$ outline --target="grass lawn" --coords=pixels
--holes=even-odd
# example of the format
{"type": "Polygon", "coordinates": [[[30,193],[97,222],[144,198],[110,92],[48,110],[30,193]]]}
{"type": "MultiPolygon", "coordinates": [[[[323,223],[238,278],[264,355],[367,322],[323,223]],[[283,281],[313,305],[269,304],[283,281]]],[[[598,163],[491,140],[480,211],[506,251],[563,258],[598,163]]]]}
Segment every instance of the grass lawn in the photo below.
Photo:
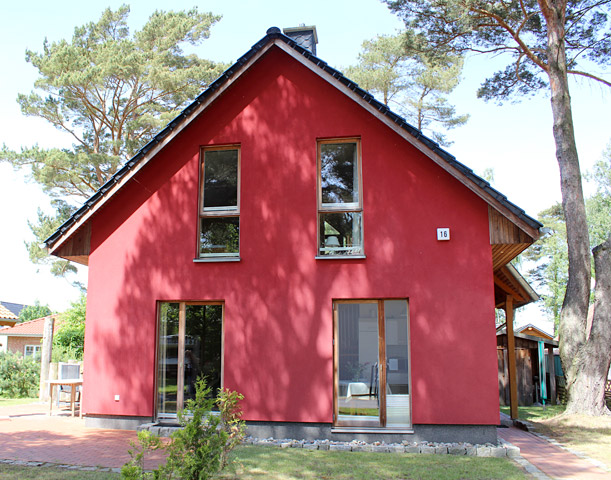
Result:
{"type": "Polygon", "coordinates": [[[234,452],[235,465],[218,477],[226,480],[235,479],[270,479],[275,480],[310,479],[356,480],[391,479],[408,479],[412,480],[427,479],[449,480],[454,479],[523,479],[530,478],[508,459],[442,455],[404,454],[360,452],[346,452],[312,451],[295,448],[283,449],[261,446],[242,446],[234,452]]]}
{"type": "MultiPolygon", "coordinates": [[[[545,410],[541,407],[518,407],[519,418],[533,423],[537,432],[555,439],[563,445],[567,447],[581,452],[604,463],[611,469],[611,417],[592,417],[580,415],[563,415],[564,405],[547,406],[545,410]]],[[[501,411],[509,414],[509,407],[501,407],[501,411]]]]}
{"type": "Polygon", "coordinates": [[[18,405],[33,403],[38,402],[38,398],[16,398],[18,399],[10,398],[4,398],[0,397],[0,407],[18,405]]]}
{"type": "Polygon", "coordinates": [[[581,452],[604,463],[611,469],[611,417],[593,417],[581,415],[561,415],[535,422],[537,432],[555,439],[562,444],[570,448],[581,452]]]}
{"type": "Polygon", "coordinates": [[[117,480],[121,477],[118,473],[105,472],[91,472],[75,470],[70,470],[65,468],[45,467],[35,467],[23,466],[0,464],[0,478],[3,480],[93,480],[117,480]]]}
{"type": "MultiPolygon", "coordinates": [[[[313,451],[292,448],[288,449],[260,446],[243,446],[236,449],[233,455],[236,461],[234,465],[229,467],[219,478],[226,480],[235,479],[243,480],[254,479],[288,480],[297,479],[369,480],[384,479],[403,479],[418,480],[423,479],[448,480],[457,479],[522,480],[531,478],[508,459],[468,457],[464,456],[350,452],[313,451]]],[[[115,480],[120,478],[118,474],[107,472],[88,472],[46,467],[29,467],[0,464],[0,477],[4,480],[28,480],[32,479],[53,480],[115,480]]]]}
{"type": "MultiPolygon", "coordinates": [[[[565,409],[565,405],[548,405],[544,407],[538,406],[518,406],[518,415],[520,419],[535,422],[544,419],[553,417],[563,413],[565,409]]],[[[510,416],[510,406],[501,406],[500,411],[510,416]]]]}

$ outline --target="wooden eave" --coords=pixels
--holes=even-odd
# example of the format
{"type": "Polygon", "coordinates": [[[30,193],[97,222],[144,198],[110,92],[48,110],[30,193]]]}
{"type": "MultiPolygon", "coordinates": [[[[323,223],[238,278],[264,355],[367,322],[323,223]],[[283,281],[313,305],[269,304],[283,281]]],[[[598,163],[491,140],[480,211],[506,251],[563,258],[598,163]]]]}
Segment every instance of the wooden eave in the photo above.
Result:
{"type": "Polygon", "coordinates": [[[495,308],[502,308],[506,301],[507,295],[512,295],[514,307],[517,308],[536,301],[540,298],[537,294],[523,277],[519,274],[515,268],[508,264],[494,271],[495,308]]]}
{"type": "Polygon", "coordinates": [[[88,258],[90,251],[91,229],[91,222],[86,222],[63,242],[62,244],[50,251],[53,255],[87,266],[88,264],[88,258]]]}
{"type": "Polygon", "coordinates": [[[539,236],[540,225],[479,177],[432,141],[353,82],[281,33],[279,29],[271,28],[265,37],[256,44],[150,142],[131,159],[46,241],[50,253],[86,265],[90,249],[90,219],[115,193],[126,185],[159,152],[244,74],[256,62],[273,47],[279,48],[321,78],[353,100],[460,182],[489,205],[491,241],[495,269],[507,263],[536,240],[539,236]]]}

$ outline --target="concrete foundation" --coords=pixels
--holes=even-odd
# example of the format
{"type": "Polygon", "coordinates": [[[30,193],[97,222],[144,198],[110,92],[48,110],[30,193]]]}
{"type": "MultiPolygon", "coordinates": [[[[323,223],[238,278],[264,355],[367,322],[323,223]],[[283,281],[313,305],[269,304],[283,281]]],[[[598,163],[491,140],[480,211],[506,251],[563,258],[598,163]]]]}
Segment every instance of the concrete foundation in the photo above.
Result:
{"type": "MultiPolygon", "coordinates": [[[[362,429],[348,430],[347,428],[337,429],[326,423],[266,422],[246,422],[247,428],[247,435],[258,438],[293,439],[309,441],[327,439],[333,441],[348,442],[355,440],[371,443],[375,442],[400,443],[404,441],[415,442],[427,441],[441,443],[469,443],[474,444],[497,443],[496,425],[414,425],[412,429],[400,431],[386,431],[382,429],[368,430],[362,429]]],[[[88,416],[85,423],[87,427],[134,430],[145,428],[163,436],[169,435],[173,425],[169,424],[154,424],[151,417],[88,416]]]]}
{"type": "Polygon", "coordinates": [[[247,435],[259,438],[286,438],[310,440],[323,439],[346,442],[357,440],[370,443],[378,441],[388,443],[399,443],[403,441],[416,442],[424,441],[450,443],[461,442],[476,444],[497,443],[496,425],[414,425],[410,431],[392,432],[379,429],[368,431],[364,429],[349,431],[345,428],[339,429],[332,428],[331,424],[319,423],[265,422],[247,422],[247,435]]]}
{"type": "Polygon", "coordinates": [[[85,418],[85,426],[93,428],[115,429],[122,430],[137,430],[138,426],[144,423],[150,423],[153,417],[125,416],[95,415],[88,415],[85,418]]]}

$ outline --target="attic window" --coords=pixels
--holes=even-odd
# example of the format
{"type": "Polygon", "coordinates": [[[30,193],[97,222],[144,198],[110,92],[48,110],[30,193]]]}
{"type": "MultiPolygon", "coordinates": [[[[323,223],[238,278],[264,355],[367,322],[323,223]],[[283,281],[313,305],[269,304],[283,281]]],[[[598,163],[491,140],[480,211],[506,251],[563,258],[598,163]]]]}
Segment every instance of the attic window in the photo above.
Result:
{"type": "Polygon", "coordinates": [[[362,213],[362,202],[360,164],[360,141],[356,139],[333,139],[318,142],[318,163],[319,181],[318,204],[318,256],[323,257],[330,257],[363,256],[362,213]]]}
{"type": "Polygon", "coordinates": [[[206,148],[202,150],[201,159],[201,180],[200,203],[199,238],[199,258],[210,258],[239,257],[239,216],[240,150],[235,146],[222,147],[206,148]]]}

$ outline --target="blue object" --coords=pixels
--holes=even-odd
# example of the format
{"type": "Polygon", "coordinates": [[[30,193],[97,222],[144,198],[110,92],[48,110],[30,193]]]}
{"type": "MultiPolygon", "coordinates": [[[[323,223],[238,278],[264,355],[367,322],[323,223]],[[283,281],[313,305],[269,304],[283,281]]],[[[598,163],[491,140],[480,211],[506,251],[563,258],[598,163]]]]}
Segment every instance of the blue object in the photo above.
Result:
{"type": "Polygon", "coordinates": [[[542,402],[544,406],[547,398],[546,383],[546,370],[545,357],[544,342],[539,340],[538,345],[539,372],[540,389],[542,402]]]}

